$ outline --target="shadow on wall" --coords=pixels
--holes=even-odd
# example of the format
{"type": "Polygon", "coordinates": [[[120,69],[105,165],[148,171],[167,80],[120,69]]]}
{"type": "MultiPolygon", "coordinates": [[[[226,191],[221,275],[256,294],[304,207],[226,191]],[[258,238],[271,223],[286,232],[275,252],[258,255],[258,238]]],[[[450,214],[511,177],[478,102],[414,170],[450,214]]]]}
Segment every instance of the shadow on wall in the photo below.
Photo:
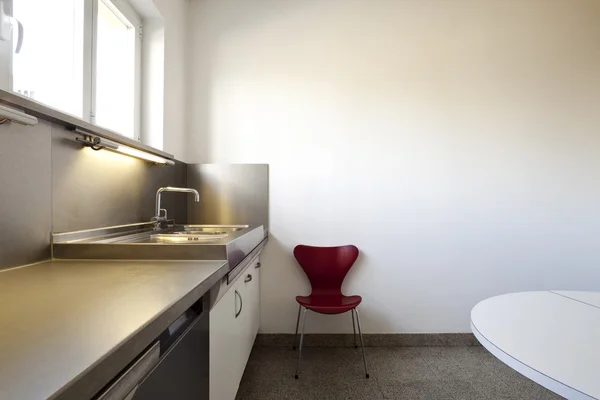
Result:
{"type": "MultiPolygon", "coordinates": [[[[262,253],[261,286],[270,290],[261,290],[261,333],[294,333],[297,316],[298,304],[295,300],[296,295],[309,295],[311,290],[307,277],[293,256],[293,247],[286,246],[271,233],[267,246],[262,253]]],[[[360,315],[363,333],[371,333],[390,332],[393,328],[386,319],[374,299],[360,290],[349,289],[348,285],[360,289],[360,282],[356,282],[366,271],[368,263],[368,256],[361,252],[356,262],[346,277],[341,291],[347,295],[363,295],[363,301],[358,308],[360,315]],[[369,329],[376,326],[378,329],[369,329]]],[[[308,311],[307,315],[305,333],[352,333],[352,322],[350,313],[335,315],[323,315],[308,311]]]]}

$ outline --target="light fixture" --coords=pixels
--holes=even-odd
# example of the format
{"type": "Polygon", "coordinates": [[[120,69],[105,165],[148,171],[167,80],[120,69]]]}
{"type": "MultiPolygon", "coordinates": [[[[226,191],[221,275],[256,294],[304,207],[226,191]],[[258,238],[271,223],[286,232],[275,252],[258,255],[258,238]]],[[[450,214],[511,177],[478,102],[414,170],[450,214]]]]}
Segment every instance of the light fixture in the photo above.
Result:
{"type": "Polygon", "coordinates": [[[161,157],[148,152],[144,151],[106,139],[99,137],[75,128],[75,132],[83,136],[75,138],[77,139],[75,140],[84,146],[89,147],[94,150],[100,150],[104,149],[108,150],[155,163],[159,165],[175,165],[175,161],[161,157]]]}
{"type": "Polygon", "coordinates": [[[0,124],[5,122],[9,120],[23,125],[30,125],[30,126],[38,124],[38,119],[19,110],[13,109],[0,104],[0,124]]]}
{"type": "Polygon", "coordinates": [[[115,151],[128,155],[132,157],[138,158],[153,162],[158,164],[162,164],[175,165],[175,162],[172,160],[166,159],[134,148],[123,145],[118,145],[118,147],[115,151]]]}

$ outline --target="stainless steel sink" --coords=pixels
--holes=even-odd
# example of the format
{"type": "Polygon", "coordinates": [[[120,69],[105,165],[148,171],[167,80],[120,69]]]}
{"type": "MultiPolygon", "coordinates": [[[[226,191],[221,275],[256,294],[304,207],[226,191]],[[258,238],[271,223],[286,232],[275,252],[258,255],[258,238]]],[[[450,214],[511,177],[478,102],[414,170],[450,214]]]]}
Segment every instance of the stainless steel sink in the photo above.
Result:
{"type": "Polygon", "coordinates": [[[228,282],[235,278],[238,265],[245,259],[257,253],[258,249],[264,247],[268,237],[268,233],[263,226],[241,225],[176,225],[160,230],[154,230],[154,221],[71,232],[52,233],[52,243],[53,259],[102,259],[125,260],[227,260],[229,269],[228,282]]]}
{"type": "Polygon", "coordinates": [[[249,228],[249,225],[184,225],[176,229],[183,229],[165,233],[163,232],[151,235],[150,238],[161,242],[169,243],[194,244],[199,242],[204,243],[208,243],[225,238],[230,234],[249,228]]]}
{"type": "Polygon", "coordinates": [[[263,226],[239,225],[177,225],[161,230],[154,230],[154,223],[148,222],[80,231],[53,234],[53,258],[101,259],[204,260],[227,260],[231,267],[235,266],[267,237],[263,226]]]}
{"type": "Polygon", "coordinates": [[[240,231],[246,229],[250,226],[248,225],[183,225],[183,233],[204,233],[225,234],[240,231]]]}
{"type": "Polygon", "coordinates": [[[215,232],[210,233],[200,232],[187,232],[174,232],[170,233],[154,234],[149,237],[152,239],[157,240],[161,242],[172,243],[183,243],[194,244],[198,242],[208,243],[213,242],[219,239],[223,239],[229,235],[227,233],[215,232]]]}

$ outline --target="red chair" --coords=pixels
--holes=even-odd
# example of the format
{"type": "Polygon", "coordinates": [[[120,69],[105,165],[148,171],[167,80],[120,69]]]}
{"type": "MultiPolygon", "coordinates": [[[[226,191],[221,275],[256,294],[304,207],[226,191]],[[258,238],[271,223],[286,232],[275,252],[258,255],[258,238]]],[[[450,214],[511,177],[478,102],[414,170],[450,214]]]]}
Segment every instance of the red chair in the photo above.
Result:
{"type": "Polygon", "coordinates": [[[295,338],[295,342],[298,335],[298,330],[300,322],[301,310],[304,308],[300,338],[297,368],[295,378],[298,379],[299,375],[306,315],[307,309],[322,314],[340,314],[351,311],[354,332],[355,348],[356,346],[356,331],[354,315],[355,313],[360,337],[366,378],[369,378],[358,311],[356,307],[362,302],[361,296],[346,296],[342,294],[341,287],[346,275],[356,260],[359,254],[358,248],[352,245],[333,247],[316,247],[300,245],[294,248],[294,256],[306,274],[310,282],[312,290],[310,296],[297,296],[296,300],[299,304],[295,338]]]}

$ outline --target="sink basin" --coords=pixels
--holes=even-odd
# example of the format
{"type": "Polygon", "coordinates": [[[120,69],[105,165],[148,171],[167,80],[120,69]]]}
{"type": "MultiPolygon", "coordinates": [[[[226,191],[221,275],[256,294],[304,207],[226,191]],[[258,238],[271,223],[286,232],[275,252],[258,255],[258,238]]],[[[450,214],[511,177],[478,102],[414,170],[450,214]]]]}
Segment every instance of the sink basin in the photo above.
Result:
{"type": "Polygon", "coordinates": [[[52,236],[54,257],[60,259],[119,259],[162,260],[227,260],[232,269],[266,238],[264,226],[238,225],[176,225],[160,230],[156,230],[153,221],[133,224],[100,228],[83,231],[56,233],[52,236]]]}
{"type": "Polygon", "coordinates": [[[212,242],[224,238],[229,235],[218,232],[209,233],[195,232],[174,232],[172,233],[167,233],[150,235],[151,239],[157,240],[161,242],[172,243],[184,243],[195,244],[200,242],[205,243],[212,242]]]}
{"type": "Polygon", "coordinates": [[[167,243],[186,243],[190,244],[195,243],[209,243],[226,237],[230,234],[236,232],[241,231],[249,227],[248,225],[184,225],[178,230],[173,232],[152,234],[151,239],[167,243]]]}
{"type": "Polygon", "coordinates": [[[183,233],[190,234],[194,233],[219,234],[224,234],[231,233],[247,229],[250,225],[183,225],[183,233]]]}
{"type": "Polygon", "coordinates": [[[167,243],[186,243],[190,244],[197,243],[209,243],[226,237],[231,233],[237,232],[245,229],[249,227],[248,225],[185,225],[174,228],[178,230],[173,232],[152,234],[151,239],[167,243]]]}

